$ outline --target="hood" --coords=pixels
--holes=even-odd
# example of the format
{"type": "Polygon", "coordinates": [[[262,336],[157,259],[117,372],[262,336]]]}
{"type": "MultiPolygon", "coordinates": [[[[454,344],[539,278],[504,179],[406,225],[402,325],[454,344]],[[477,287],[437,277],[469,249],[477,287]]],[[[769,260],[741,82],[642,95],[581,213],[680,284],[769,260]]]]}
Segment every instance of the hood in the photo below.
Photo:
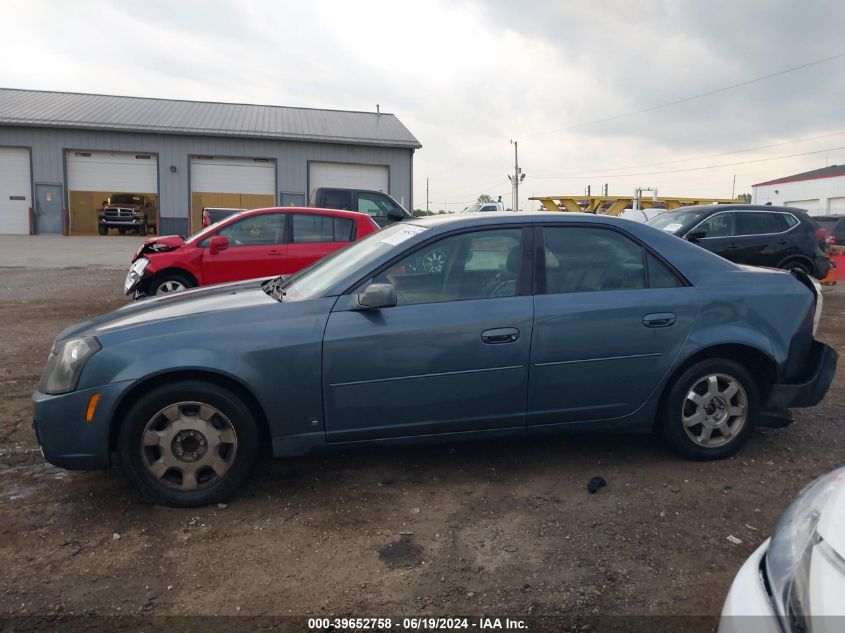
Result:
{"type": "Polygon", "coordinates": [[[184,246],[185,241],[180,235],[167,235],[150,238],[146,240],[134,255],[132,261],[134,261],[143,254],[152,253],[168,252],[184,246]]]}
{"type": "Polygon", "coordinates": [[[128,304],[97,318],[74,325],[60,333],[56,340],[62,340],[74,336],[84,335],[93,336],[105,334],[118,329],[212,313],[219,313],[264,305],[278,304],[277,301],[265,293],[262,287],[263,278],[218,285],[201,287],[177,293],[148,298],[128,304]]]}

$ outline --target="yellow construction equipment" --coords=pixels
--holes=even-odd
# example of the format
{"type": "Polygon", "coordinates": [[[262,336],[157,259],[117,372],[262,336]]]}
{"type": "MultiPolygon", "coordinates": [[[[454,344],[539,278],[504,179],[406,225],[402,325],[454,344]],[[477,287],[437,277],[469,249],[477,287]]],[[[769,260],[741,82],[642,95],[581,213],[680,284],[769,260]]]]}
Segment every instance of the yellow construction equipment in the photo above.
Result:
{"type": "MultiPolygon", "coordinates": [[[[545,211],[557,211],[582,212],[617,216],[627,208],[632,208],[635,199],[635,195],[625,196],[615,196],[556,195],[531,197],[530,200],[540,201],[545,211]]],[[[669,210],[684,206],[711,204],[740,204],[744,200],[738,199],[699,197],[640,197],[637,208],[644,209],[662,207],[669,210]]]]}

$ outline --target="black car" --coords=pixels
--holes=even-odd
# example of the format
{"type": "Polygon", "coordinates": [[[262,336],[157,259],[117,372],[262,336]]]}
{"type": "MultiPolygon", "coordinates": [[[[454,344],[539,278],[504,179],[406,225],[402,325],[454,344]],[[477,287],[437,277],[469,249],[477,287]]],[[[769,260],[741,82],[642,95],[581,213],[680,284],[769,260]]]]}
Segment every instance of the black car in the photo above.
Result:
{"type": "Polygon", "coordinates": [[[414,216],[403,208],[401,204],[384,192],[380,191],[339,188],[316,188],[312,196],[312,205],[321,208],[357,211],[368,214],[381,227],[410,219],[414,216]]]}
{"type": "Polygon", "coordinates": [[[648,221],[648,225],[682,237],[735,263],[787,269],[799,269],[819,279],[826,277],[831,266],[825,251],[824,235],[821,228],[805,210],[795,208],[751,205],[704,205],[683,207],[663,213],[648,221]]]}

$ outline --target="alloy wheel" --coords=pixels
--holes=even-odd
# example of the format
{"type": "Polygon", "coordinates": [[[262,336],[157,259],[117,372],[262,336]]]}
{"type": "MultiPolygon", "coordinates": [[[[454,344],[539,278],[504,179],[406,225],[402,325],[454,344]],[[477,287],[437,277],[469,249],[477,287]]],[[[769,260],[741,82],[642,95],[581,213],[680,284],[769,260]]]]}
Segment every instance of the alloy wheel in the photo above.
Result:
{"type": "Polygon", "coordinates": [[[738,435],[746,423],[748,412],[748,397],[745,389],[737,379],[725,373],[715,373],[703,377],[694,383],[683,402],[681,412],[684,429],[687,435],[695,444],[707,448],[713,448],[725,445],[738,435]]]}
{"type": "Polygon", "coordinates": [[[182,491],[201,490],[212,486],[223,478],[232,466],[237,452],[237,435],[229,419],[218,409],[205,403],[188,401],[172,404],[159,411],[147,423],[141,436],[140,448],[143,464],[151,475],[164,486],[182,491]]]}
{"type": "Polygon", "coordinates": [[[186,289],[185,285],[178,281],[173,280],[169,280],[164,282],[159,285],[156,291],[156,295],[168,294],[181,291],[186,289]]]}

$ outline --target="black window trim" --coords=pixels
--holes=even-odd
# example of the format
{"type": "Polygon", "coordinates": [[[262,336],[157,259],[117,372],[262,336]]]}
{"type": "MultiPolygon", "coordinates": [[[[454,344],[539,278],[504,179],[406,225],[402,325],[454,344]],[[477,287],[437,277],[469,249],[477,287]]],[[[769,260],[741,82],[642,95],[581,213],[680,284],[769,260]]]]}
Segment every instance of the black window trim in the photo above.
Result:
{"type": "MultiPolygon", "coordinates": [[[[644,289],[627,289],[613,290],[613,292],[624,291],[651,290],[647,253],[650,254],[667,267],[680,283],[679,287],[692,287],[691,282],[666,259],[637,237],[615,226],[596,223],[543,223],[535,226],[534,239],[535,250],[534,257],[534,274],[533,295],[544,295],[582,294],[584,293],[546,293],[545,245],[543,232],[545,228],[568,228],[579,229],[586,228],[610,230],[630,239],[640,247],[644,270],[644,289]]],[[[656,289],[665,289],[664,286],[656,289]]]]}
{"type": "Polygon", "coordinates": [[[467,227],[447,232],[438,234],[429,238],[412,248],[401,252],[387,262],[356,281],[340,294],[340,296],[350,295],[359,292],[387,269],[404,259],[440,240],[463,234],[499,230],[521,229],[520,241],[522,246],[521,251],[520,274],[516,296],[531,296],[534,283],[534,271],[531,263],[534,259],[534,234],[532,224],[509,224],[467,227]]]}
{"type": "Polygon", "coordinates": [[[790,232],[801,224],[800,219],[791,212],[782,211],[754,209],[729,209],[718,211],[702,219],[685,234],[688,234],[696,230],[701,224],[718,215],[728,213],[766,213],[792,216],[797,222],[784,231],[768,233],[748,234],[725,236],[702,237],[697,239],[703,240],[706,239],[718,239],[748,237],[757,237],[773,235],[781,235],[790,232]]]}

